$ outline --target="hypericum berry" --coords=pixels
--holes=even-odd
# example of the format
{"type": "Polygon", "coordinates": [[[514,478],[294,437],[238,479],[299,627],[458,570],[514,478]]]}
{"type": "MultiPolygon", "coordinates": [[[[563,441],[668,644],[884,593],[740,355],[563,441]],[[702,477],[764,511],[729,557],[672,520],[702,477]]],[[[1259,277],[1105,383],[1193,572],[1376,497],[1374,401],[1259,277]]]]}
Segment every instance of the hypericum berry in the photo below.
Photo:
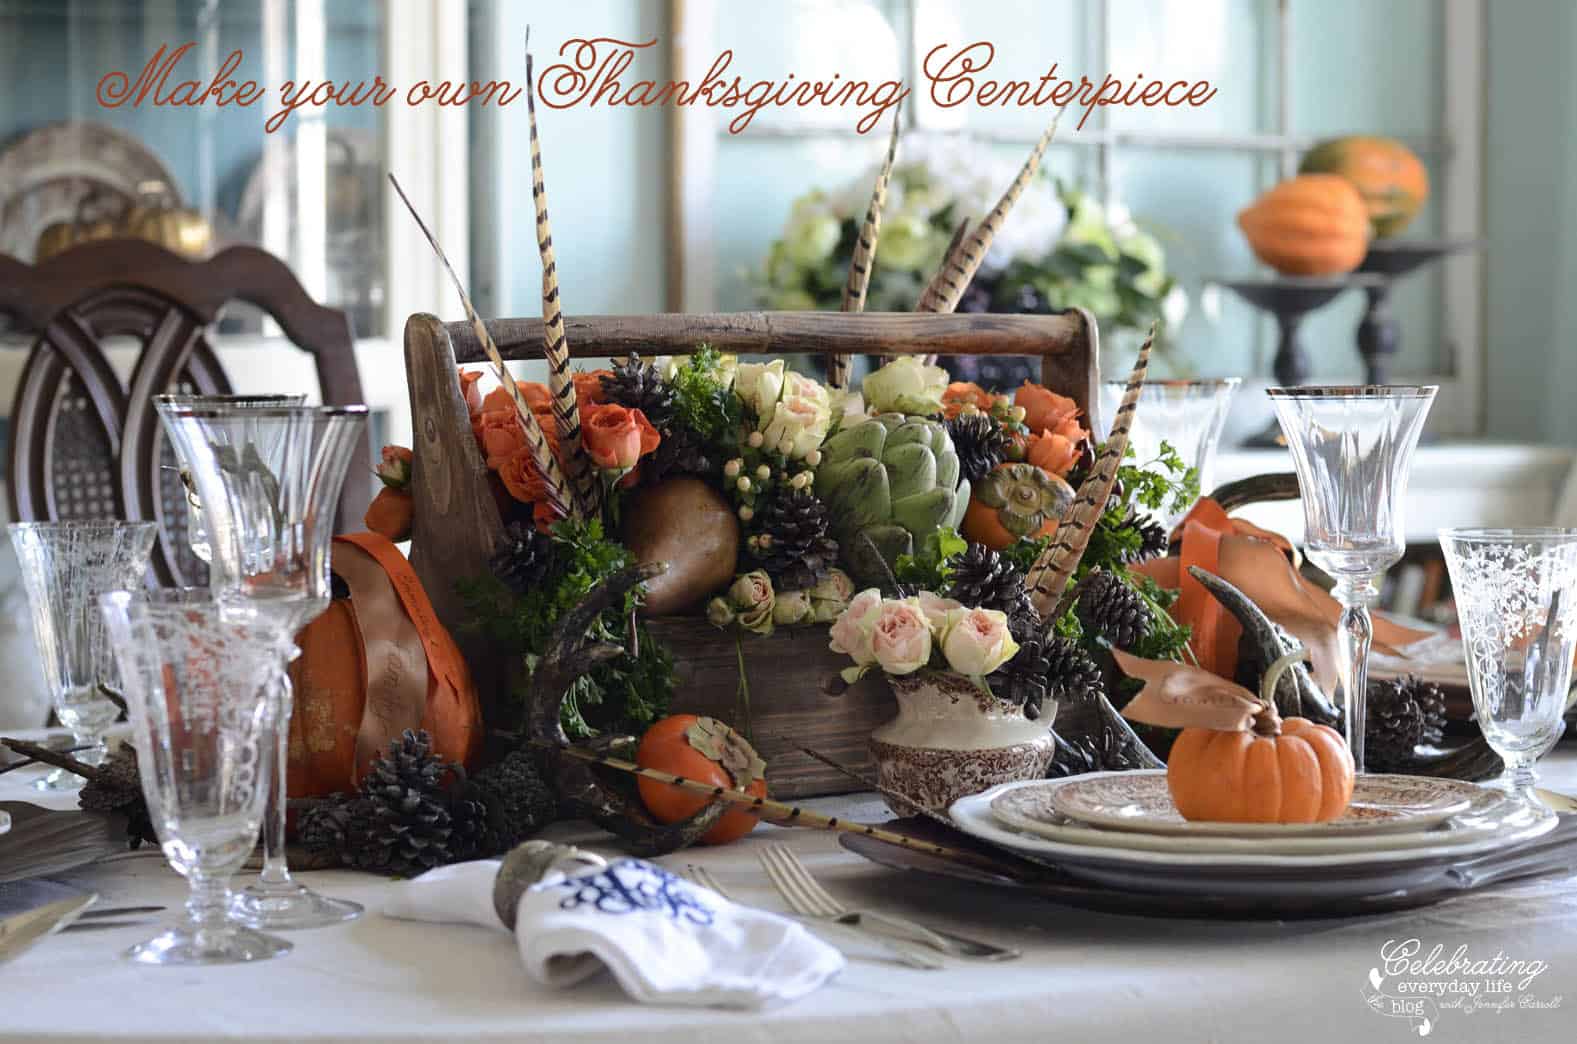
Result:
{"type": "Polygon", "coordinates": [[[747,438],[747,444],[753,448],[758,448],[762,446],[764,442],[764,436],[760,431],[750,432],[747,438]]]}
{"type": "Polygon", "coordinates": [[[741,520],[748,522],[754,517],[754,510],[748,505],[742,505],[738,510],[738,514],[741,520]]]}
{"type": "Polygon", "coordinates": [[[736,458],[725,463],[724,468],[724,475],[728,478],[734,478],[739,475],[743,465],[743,460],[736,458]]]}
{"type": "Polygon", "coordinates": [[[740,492],[749,492],[752,487],[751,480],[746,476],[740,475],[737,480],[735,485],[740,492]]]}
{"type": "Polygon", "coordinates": [[[764,482],[768,480],[771,476],[771,470],[768,465],[762,464],[757,467],[755,472],[756,478],[764,482]]]}
{"type": "Polygon", "coordinates": [[[822,457],[822,452],[818,449],[814,449],[807,454],[805,458],[806,464],[811,467],[817,467],[821,463],[822,457]]]}

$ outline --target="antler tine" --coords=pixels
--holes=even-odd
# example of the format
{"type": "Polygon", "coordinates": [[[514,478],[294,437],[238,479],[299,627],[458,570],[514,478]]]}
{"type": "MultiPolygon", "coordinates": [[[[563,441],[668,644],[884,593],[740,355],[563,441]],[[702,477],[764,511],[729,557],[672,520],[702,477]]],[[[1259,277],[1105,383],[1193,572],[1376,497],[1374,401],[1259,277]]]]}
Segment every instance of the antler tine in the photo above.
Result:
{"type": "Polygon", "coordinates": [[[497,346],[474,307],[457,274],[434,236],[407,197],[394,174],[390,171],[388,178],[445,269],[454,285],[473,331],[488,357],[502,386],[506,389],[514,405],[536,468],[543,478],[550,506],[560,515],[572,514],[573,504],[558,462],[534,415],[508,370],[497,346]]]}
{"type": "Polygon", "coordinates": [[[1058,606],[1065,588],[1077,567],[1095,526],[1109,499],[1119,466],[1126,453],[1132,424],[1157,328],[1153,324],[1140,350],[1108,438],[1092,469],[1080,486],[1073,502],[1060,520],[1051,543],[1038,558],[1025,578],[1032,600],[1048,631],[1055,625],[1054,609],[1058,606]]]}
{"type": "Polygon", "coordinates": [[[544,354],[549,370],[549,387],[559,440],[576,504],[581,514],[587,517],[595,516],[600,508],[601,490],[596,472],[582,442],[581,419],[570,364],[557,269],[548,212],[534,99],[534,70],[529,48],[528,29],[526,60],[527,73],[526,92],[531,158],[531,176],[537,240],[542,268],[544,354]]]}
{"type": "MultiPolygon", "coordinates": [[[[891,174],[894,166],[900,134],[901,102],[895,107],[892,130],[884,160],[876,180],[864,220],[855,243],[840,308],[843,312],[862,312],[865,306],[867,290],[874,265],[882,215],[891,174]]],[[[851,366],[851,356],[840,354],[830,357],[828,375],[830,385],[835,388],[847,387],[851,366]]]]}

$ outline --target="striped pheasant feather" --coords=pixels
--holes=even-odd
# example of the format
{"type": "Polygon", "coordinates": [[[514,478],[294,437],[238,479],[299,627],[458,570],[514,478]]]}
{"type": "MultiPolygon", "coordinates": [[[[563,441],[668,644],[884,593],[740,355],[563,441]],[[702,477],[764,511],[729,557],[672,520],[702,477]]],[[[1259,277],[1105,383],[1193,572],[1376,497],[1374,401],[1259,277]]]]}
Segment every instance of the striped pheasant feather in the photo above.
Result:
{"type": "Polygon", "coordinates": [[[1048,629],[1054,625],[1053,613],[1086,548],[1093,530],[1107,503],[1115,482],[1117,471],[1126,453],[1131,429],[1155,334],[1154,324],[1142,345],[1106,442],[1089,473],[1078,489],[1075,499],[1059,522],[1051,542],[1034,563],[1026,578],[1032,601],[1048,629]]]}
{"type": "Polygon", "coordinates": [[[579,515],[593,518],[600,510],[601,490],[597,473],[582,442],[580,413],[572,375],[546,197],[534,100],[533,63],[528,50],[526,57],[527,77],[526,92],[531,158],[532,193],[535,211],[536,235],[542,268],[544,355],[549,371],[549,388],[559,442],[579,515]]]}
{"type": "Polygon", "coordinates": [[[391,183],[429,243],[454,284],[474,333],[492,363],[497,377],[512,399],[534,463],[544,480],[548,502],[558,514],[571,515],[572,503],[558,462],[534,415],[506,367],[500,352],[477,312],[447,257],[391,172],[388,176],[391,183]]]}
{"type": "MultiPolygon", "coordinates": [[[[844,312],[863,312],[880,230],[881,218],[891,174],[895,162],[900,130],[901,107],[895,107],[893,126],[887,151],[873,189],[873,193],[853,250],[840,308],[844,312]]],[[[832,356],[829,362],[829,384],[835,388],[847,388],[851,367],[851,356],[840,354],[832,356]]]]}
{"type": "Polygon", "coordinates": [[[949,313],[953,311],[979,267],[1007,216],[1037,171],[1044,153],[1054,136],[1061,114],[1060,110],[1042,135],[1016,177],[998,202],[961,245],[948,251],[939,270],[924,290],[916,307],[916,312],[949,313]]]}

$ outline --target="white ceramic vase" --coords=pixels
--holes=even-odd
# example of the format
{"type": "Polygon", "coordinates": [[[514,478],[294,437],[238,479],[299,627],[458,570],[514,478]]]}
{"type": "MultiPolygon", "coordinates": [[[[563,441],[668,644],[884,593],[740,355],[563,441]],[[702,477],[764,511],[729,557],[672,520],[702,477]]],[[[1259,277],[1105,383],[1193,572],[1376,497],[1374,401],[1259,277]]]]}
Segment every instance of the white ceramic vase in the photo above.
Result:
{"type": "MultiPolygon", "coordinates": [[[[881,785],[929,809],[943,813],[956,800],[1001,783],[1043,777],[1053,756],[1055,741],[1048,724],[1055,718],[1055,704],[1045,704],[1038,720],[1028,720],[1022,706],[995,697],[961,674],[923,669],[908,675],[887,677],[900,707],[896,718],[872,731],[869,745],[881,785]]],[[[884,800],[898,815],[912,815],[916,810],[903,801],[884,795],[884,800]]]]}

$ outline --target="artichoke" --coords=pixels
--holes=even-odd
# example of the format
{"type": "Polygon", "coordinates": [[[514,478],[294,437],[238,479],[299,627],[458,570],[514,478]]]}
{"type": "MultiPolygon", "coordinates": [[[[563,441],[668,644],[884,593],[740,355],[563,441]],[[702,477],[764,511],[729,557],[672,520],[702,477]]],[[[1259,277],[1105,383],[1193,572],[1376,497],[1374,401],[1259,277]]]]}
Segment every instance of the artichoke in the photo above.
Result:
{"type": "Polygon", "coordinates": [[[958,527],[971,492],[967,481],[961,481],[959,459],[943,422],[888,412],[844,428],[824,443],[815,488],[829,509],[830,529],[841,549],[842,558],[850,574],[863,585],[883,586],[898,555],[913,553],[917,543],[940,527],[958,527]]]}

